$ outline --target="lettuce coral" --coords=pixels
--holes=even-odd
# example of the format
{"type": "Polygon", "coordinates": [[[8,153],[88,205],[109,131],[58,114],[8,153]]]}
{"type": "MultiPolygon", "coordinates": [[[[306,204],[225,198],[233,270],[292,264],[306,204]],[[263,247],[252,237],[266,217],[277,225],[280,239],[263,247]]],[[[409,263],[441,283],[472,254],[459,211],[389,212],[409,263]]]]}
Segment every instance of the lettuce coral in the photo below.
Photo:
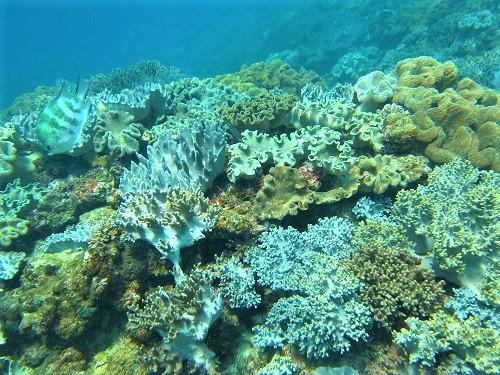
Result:
{"type": "Polygon", "coordinates": [[[388,101],[392,96],[397,84],[397,78],[391,75],[386,75],[380,71],[375,71],[359,78],[354,87],[357,98],[361,103],[361,110],[365,112],[375,112],[378,106],[388,101]]]}
{"type": "Polygon", "coordinates": [[[218,76],[214,79],[224,84],[234,87],[236,90],[248,92],[252,96],[262,94],[273,88],[277,88],[282,90],[286,93],[298,96],[302,87],[311,82],[321,84],[323,83],[321,77],[311,71],[306,70],[302,68],[298,71],[294,70],[291,66],[279,60],[275,60],[267,62],[257,63],[248,66],[244,65],[239,72],[218,76]]]}
{"type": "Polygon", "coordinates": [[[427,160],[425,157],[412,155],[405,156],[379,155],[373,157],[361,156],[348,173],[352,176],[359,182],[359,191],[366,192],[372,192],[378,194],[382,194],[390,188],[406,187],[409,184],[418,180],[429,172],[430,169],[427,164],[427,160]]]}
{"type": "Polygon", "coordinates": [[[272,161],[277,165],[283,165],[294,166],[306,158],[314,165],[324,169],[328,172],[335,175],[344,173],[355,160],[351,146],[352,141],[343,141],[340,133],[327,127],[315,126],[310,126],[289,134],[281,134],[279,137],[248,130],[243,132],[241,142],[234,144],[229,147],[230,158],[227,173],[230,180],[234,182],[239,178],[253,178],[257,170],[267,163],[272,161]]]}
{"type": "Polygon", "coordinates": [[[281,95],[274,95],[266,93],[237,102],[230,106],[224,106],[219,109],[219,113],[222,119],[232,125],[238,133],[246,129],[265,131],[288,124],[290,120],[290,112],[297,99],[292,95],[287,94],[281,95]]]}
{"type": "Polygon", "coordinates": [[[99,153],[104,153],[107,149],[111,155],[121,158],[126,155],[138,152],[140,147],[139,141],[143,131],[143,126],[139,123],[134,123],[131,115],[126,112],[120,111],[110,111],[101,113],[94,127],[95,134],[93,138],[94,146],[94,150],[99,153]]]}
{"type": "Polygon", "coordinates": [[[19,185],[21,180],[18,179],[8,184],[4,190],[0,191],[0,246],[7,247],[11,245],[12,241],[28,232],[29,219],[23,217],[26,211],[32,206],[34,202],[39,201],[42,197],[45,191],[37,184],[32,184],[24,186],[19,185]]]}

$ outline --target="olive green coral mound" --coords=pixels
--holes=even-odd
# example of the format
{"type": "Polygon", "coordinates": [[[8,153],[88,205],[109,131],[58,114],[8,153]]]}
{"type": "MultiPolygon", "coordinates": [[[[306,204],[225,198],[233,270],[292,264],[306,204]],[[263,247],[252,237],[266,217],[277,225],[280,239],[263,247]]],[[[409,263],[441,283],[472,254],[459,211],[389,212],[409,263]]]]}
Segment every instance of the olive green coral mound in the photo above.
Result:
{"type": "Polygon", "coordinates": [[[441,306],[444,298],[443,282],[435,282],[432,273],[427,269],[420,265],[421,261],[417,257],[406,251],[401,249],[374,244],[365,246],[346,261],[347,267],[364,283],[361,292],[362,298],[366,305],[370,306],[374,321],[384,328],[391,329],[397,322],[401,323],[402,319],[411,316],[423,318],[429,317],[431,313],[441,306]]]}

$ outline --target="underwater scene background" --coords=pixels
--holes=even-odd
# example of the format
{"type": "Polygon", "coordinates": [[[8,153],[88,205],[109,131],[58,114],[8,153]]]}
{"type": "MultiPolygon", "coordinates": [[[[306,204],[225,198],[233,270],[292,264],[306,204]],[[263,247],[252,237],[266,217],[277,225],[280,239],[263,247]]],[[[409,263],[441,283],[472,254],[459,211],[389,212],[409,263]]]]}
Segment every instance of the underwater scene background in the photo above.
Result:
{"type": "Polygon", "coordinates": [[[0,110],[0,374],[102,375],[106,374],[343,375],[419,374],[456,375],[500,374],[500,155],[500,2],[491,0],[349,1],[247,1],[41,2],[8,0],[1,4],[0,110]]]}

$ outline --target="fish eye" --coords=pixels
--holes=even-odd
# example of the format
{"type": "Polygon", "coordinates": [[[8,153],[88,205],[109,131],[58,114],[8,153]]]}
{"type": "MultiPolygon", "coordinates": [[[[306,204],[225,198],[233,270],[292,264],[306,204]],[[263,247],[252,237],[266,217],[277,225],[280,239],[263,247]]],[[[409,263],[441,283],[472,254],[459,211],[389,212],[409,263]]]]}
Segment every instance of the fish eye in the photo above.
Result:
{"type": "Polygon", "coordinates": [[[51,150],[51,146],[49,145],[47,145],[46,148],[49,152],[51,150]]]}

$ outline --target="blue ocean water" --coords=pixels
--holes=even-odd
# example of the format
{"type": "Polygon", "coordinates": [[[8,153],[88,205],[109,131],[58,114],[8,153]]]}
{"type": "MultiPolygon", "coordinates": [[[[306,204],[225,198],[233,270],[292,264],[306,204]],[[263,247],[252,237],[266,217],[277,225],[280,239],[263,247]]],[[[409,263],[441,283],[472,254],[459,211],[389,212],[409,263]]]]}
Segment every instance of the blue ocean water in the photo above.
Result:
{"type": "Polygon", "coordinates": [[[0,375],[374,375],[385,374],[500,375],[500,6],[499,0],[167,0],[121,1],[3,0],[0,11],[0,375]]]}
{"type": "Polygon", "coordinates": [[[168,66],[177,66],[188,73],[205,77],[236,70],[243,64],[265,59],[266,53],[263,47],[263,42],[272,25],[291,10],[304,6],[302,2],[295,0],[286,1],[278,0],[239,0],[233,1],[201,0],[173,1],[149,0],[63,1],[5,0],[0,7],[3,31],[1,69],[3,81],[0,102],[0,107],[4,107],[17,96],[42,84],[53,84],[58,78],[76,81],[79,76],[110,72],[113,68],[130,65],[142,59],[156,59],[168,66]]]}

